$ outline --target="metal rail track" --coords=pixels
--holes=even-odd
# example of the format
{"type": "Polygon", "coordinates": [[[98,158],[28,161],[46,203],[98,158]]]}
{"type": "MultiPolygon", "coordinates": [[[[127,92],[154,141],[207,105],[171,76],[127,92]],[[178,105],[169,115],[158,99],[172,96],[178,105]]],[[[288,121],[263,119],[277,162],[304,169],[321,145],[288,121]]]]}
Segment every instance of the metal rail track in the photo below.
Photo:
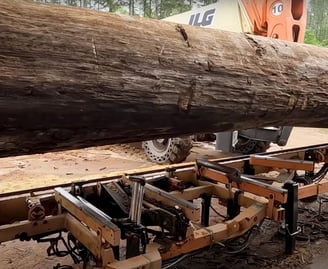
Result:
{"type": "MultiPolygon", "coordinates": [[[[54,189],[58,187],[66,188],[71,186],[72,182],[68,183],[58,184],[40,187],[8,192],[0,193],[0,198],[21,195],[29,193],[46,192],[50,192],[54,189]]],[[[289,154],[301,152],[328,147],[328,143],[323,143],[325,144],[320,144],[308,146],[294,148],[256,154],[257,155],[268,156],[272,156],[285,154],[289,154]]],[[[149,169],[140,169],[140,171],[132,170],[127,170],[125,174],[141,175],[147,173],[147,174],[152,173],[160,172],[172,167],[180,169],[186,168],[190,168],[194,166],[194,162],[171,165],[164,166],[148,170],[149,169]]],[[[104,183],[111,180],[120,179],[122,175],[115,175],[102,178],[94,178],[86,180],[81,181],[83,185],[87,184],[91,184],[99,182],[103,182],[104,183]]],[[[226,157],[212,160],[220,163],[222,162],[239,161],[248,160],[250,157],[250,155],[243,155],[239,156],[231,157],[226,157]]]]}

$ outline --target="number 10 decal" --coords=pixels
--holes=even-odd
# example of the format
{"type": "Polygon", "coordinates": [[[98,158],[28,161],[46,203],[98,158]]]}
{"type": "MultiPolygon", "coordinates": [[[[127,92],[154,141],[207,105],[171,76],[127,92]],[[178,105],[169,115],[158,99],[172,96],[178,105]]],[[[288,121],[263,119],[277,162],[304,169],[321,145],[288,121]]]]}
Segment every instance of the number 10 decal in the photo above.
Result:
{"type": "Polygon", "coordinates": [[[283,4],[282,2],[278,2],[274,4],[272,8],[272,13],[274,16],[278,16],[282,14],[283,12],[283,4]]]}

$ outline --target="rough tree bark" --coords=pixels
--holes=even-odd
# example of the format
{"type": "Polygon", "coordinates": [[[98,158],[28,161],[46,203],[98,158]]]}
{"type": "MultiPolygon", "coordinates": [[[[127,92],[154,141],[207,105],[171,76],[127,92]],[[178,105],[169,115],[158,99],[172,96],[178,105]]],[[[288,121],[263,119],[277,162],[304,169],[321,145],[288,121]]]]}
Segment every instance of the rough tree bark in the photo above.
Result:
{"type": "Polygon", "coordinates": [[[6,156],[21,153],[30,153],[54,149],[71,148],[149,139],[161,136],[173,136],[202,132],[209,132],[277,125],[328,127],[328,49],[286,42],[248,35],[179,25],[161,21],[144,19],[65,7],[47,5],[15,0],[0,0],[0,156],[6,156]]]}

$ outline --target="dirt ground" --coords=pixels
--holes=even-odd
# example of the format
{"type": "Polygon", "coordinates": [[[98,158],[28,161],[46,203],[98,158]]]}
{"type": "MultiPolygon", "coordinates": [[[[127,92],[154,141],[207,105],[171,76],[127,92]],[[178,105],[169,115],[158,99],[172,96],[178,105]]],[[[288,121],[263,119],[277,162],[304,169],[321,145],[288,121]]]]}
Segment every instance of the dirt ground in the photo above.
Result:
{"type": "MultiPolygon", "coordinates": [[[[150,167],[155,165],[147,160],[142,150],[131,145],[112,145],[102,147],[62,152],[49,153],[27,156],[22,156],[0,159],[0,193],[70,182],[77,180],[83,180],[106,177],[115,174],[120,174],[124,171],[150,167]]],[[[315,212],[317,204],[301,204],[302,209],[301,220],[305,227],[313,226],[312,230],[305,234],[297,244],[297,250],[293,256],[285,257],[283,239],[277,233],[278,228],[277,224],[270,221],[265,221],[249,247],[240,253],[236,254],[228,250],[229,248],[216,245],[200,253],[196,253],[193,257],[189,257],[178,266],[174,266],[171,268],[202,268],[206,265],[209,269],[220,268],[301,268],[314,269],[327,268],[328,258],[326,254],[328,247],[328,222],[324,214],[320,219],[315,212]]],[[[46,250],[48,245],[43,243],[11,241],[0,244],[0,268],[33,268],[37,269],[46,268],[53,268],[57,263],[71,264],[70,258],[64,258],[47,257],[46,250]]],[[[302,128],[294,128],[286,148],[319,144],[328,142],[328,130],[324,129],[302,128]]],[[[207,158],[218,158],[228,155],[214,150],[214,144],[197,143],[186,161],[191,161],[198,157],[207,158]]],[[[281,149],[277,146],[271,146],[270,151],[281,149]]]]}

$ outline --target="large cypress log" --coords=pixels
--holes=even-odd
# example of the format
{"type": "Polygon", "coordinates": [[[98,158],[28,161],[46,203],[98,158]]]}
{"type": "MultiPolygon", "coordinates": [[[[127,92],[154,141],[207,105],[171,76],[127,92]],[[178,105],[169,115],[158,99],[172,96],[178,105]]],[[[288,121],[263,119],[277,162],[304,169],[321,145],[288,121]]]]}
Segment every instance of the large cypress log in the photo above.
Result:
{"type": "Polygon", "coordinates": [[[150,139],[156,137],[251,128],[261,126],[284,125],[320,127],[328,127],[328,49],[248,35],[174,24],[162,21],[152,20],[60,6],[54,6],[15,0],[0,0],[0,156],[6,156],[22,153],[32,153],[56,149],[73,148],[150,139]]]}

